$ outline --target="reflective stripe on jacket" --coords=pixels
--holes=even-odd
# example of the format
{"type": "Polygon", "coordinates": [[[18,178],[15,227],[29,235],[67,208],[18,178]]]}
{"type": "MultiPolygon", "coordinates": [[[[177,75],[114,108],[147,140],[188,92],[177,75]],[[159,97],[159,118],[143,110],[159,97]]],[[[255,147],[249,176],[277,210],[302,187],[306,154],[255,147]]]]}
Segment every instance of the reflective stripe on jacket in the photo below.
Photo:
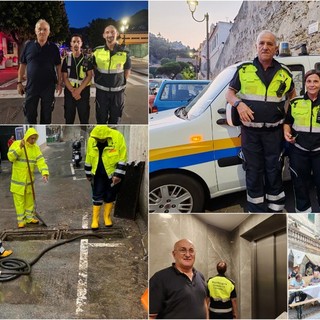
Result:
{"type": "Polygon", "coordinates": [[[262,127],[266,123],[268,127],[275,126],[271,124],[282,124],[285,114],[284,106],[286,99],[286,93],[290,90],[292,82],[291,74],[288,68],[283,65],[279,65],[279,67],[270,83],[267,87],[257,74],[258,69],[252,62],[246,62],[239,67],[239,78],[241,85],[241,89],[236,95],[242,100],[254,111],[254,119],[252,122],[251,126],[258,127],[262,127]]]}
{"type": "Polygon", "coordinates": [[[232,281],[227,278],[223,276],[218,275],[208,280],[208,288],[210,295],[211,298],[215,301],[219,301],[226,302],[230,300],[231,293],[234,289],[235,287],[232,281]]]}
{"type": "Polygon", "coordinates": [[[103,164],[107,174],[110,178],[114,175],[122,178],[125,174],[127,156],[126,143],[123,135],[119,131],[112,129],[105,125],[97,125],[92,131],[88,140],[86,157],[85,162],[85,172],[87,176],[95,175],[97,168],[99,160],[99,151],[97,145],[97,139],[103,140],[107,139],[108,143],[108,146],[104,148],[102,155],[103,164]]]}
{"type": "MultiPolygon", "coordinates": [[[[12,162],[12,175],[11,180],[10,191],[17,194],[24,195],[26,190],[27,194],[32,192],[30,176],[28,168],[27,160],[24,148],[21,149],[20,146],[21,140],[16,140],[10,147],[7,155],[10,162],[12,162]]],[[[29,162],[32,179],[34,183],[34,171],[36,166],[43,177],[43,175],[49,175],[48,167],[39,146],[36,144],[32,145],[26,141],[30,136],[35,134],[38,135],[37,131],[33,128],[29,128],[26,132],[24,136],[25,146],[29,162]]]]}
{"type": "Polygon", "coordinates": [[[124,51],[118,51],[111,56],[110,50],[106,50],[105,46],[101,46],[96,49],[93,54],[95,58],[96,65],[95,74],[95,83],[97,88],[101,90],[114,92],[123,90],[125,88],[126,82],[124,74],[124,66],[127,60],[127,53],[124,51]]]}

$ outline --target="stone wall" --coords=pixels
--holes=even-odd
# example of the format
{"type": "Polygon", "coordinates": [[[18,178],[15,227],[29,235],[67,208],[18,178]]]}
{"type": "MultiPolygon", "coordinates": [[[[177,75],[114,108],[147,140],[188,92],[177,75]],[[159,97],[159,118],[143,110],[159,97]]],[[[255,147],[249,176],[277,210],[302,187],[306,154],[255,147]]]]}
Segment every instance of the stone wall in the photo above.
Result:
{"type": "MultiPolygon", "coordinates": [[[[255,43],[256,38],[260,31],[266,29],[270,30],[276,34],[279,41],[288,41],[291,48],[303,43],[307,44],[309,54],[320,54],[320,31],[309,35],[308,30],[309,25],[320,20],[320,1],[244,1],[235,20],[219,59],[213,75],[216,75],[227,66],[239,61],[252,60],[256,55],[255,43]]],[[[291,50],[293,55],[297,55],[301,50],[291,50]]]]}

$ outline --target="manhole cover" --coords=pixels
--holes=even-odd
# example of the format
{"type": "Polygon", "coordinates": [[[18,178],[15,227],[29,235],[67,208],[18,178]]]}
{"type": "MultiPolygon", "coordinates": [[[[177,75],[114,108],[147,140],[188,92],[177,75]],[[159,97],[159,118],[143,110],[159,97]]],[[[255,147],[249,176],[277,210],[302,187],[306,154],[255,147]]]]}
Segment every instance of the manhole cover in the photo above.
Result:
{"type": "Polygon", "coordinates": [[[0,238],[3,241],[16,241],[39,240],[49,240],[70,239],[82,235],[90,237],[92,235],[106,239],[114,239],[125,238],[126,234],[122,227],[113,227],[111,228],[100,229],[93,231],[90,229],[54,229],[32,230],[15,230],[5,231],[1,233],[0,238]]]}
{"type": "Polygon", "coordinates": [[[84,234],[89,236],[91,235],[98,236],[102,238],[110,239],[117,238],[123,238],[125,237],[125,233],[123,229],[124,228],[115,227],[111,227],[113,228],[100,229],[93,231],[90,229],[76,229],[60,230],[59,239],[70,239],[84,234]]]}
{"type": "Polygon", "coordinates": [[[5,231],[1,234],[0,239],[4,241],[18,241],[37,240],[52,240],[57,239],[59,234],[59,230],[33,230],[23,231],[17,230],[14,230],[10,231],[5,231]]]}

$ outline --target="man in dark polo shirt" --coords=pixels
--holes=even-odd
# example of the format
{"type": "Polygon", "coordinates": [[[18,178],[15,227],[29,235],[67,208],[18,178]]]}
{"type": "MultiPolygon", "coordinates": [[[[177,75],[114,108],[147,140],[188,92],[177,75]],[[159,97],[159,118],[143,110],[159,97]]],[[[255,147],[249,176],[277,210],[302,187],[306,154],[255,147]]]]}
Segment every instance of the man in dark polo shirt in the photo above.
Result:
{"type": "Polygon", "coordinates": [[[50,26],[47,21],[41,19],[36,23],[35,30],[37,40],[27,42],[21,55],[18,76],[17,89],[19,94],[22,95],[25,93],[24,111],[26,124],[37,124],[37,111],[39,100],[41,101],[40,124],[51,124],[51,117],[54,105],[54,95],[55,89],[60,96],[62,90],[61,83],[62,83],[61,70],[61,60],[59,50],[55,44],[48,41],[48,37],[50,33],[50,26]],[[27,70],[27,82],[25,88],[22,82],[27,70]]]}
{"type": "Polygon", "coordinates": [[[193,243],[187,239],[182,239],[175,243],[172,253],[175,261],[172,266],[157,272],[152,276],[149,282],[149,317],[155,319],[207,319],[208,317],[208,302],[209,302],[207,286],[203,275],[193,267],[195,260],[195,249],[193,243]]]}

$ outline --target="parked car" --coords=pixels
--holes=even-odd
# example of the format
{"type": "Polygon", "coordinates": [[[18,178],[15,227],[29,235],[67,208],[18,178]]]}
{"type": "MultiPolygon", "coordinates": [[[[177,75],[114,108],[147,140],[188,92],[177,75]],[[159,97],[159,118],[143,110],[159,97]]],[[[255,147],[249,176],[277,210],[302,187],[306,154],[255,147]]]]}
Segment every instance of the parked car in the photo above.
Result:
{"type": "Polygon", "coordinates": [[[199,94],[210,82],[209,80],[163,80],[158,90],[155,98],[153,103],[153,107],[151,108],[150,113],[163,111],[165,110],[174,109],[181,106],[185,106],[199,94]]]}

